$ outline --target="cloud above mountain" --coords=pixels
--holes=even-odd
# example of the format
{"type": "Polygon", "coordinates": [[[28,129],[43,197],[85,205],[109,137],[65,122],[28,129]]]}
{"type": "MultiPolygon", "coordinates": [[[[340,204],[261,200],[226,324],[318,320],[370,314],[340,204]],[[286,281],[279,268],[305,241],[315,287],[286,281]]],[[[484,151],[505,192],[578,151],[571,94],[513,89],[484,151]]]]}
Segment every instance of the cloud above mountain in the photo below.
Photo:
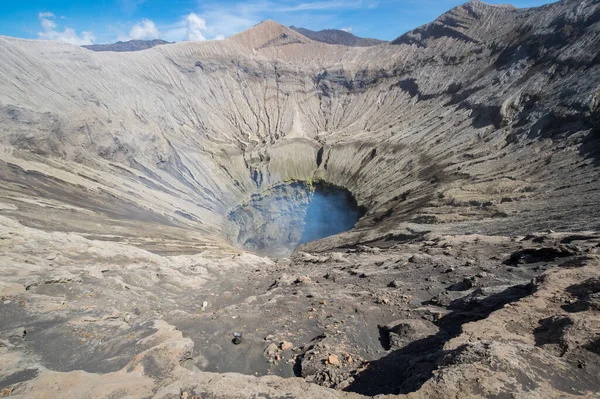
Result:
{"type": "MultiPolygon", "coordinates": [[[[143,40],[162,39],[173,42],[184,41],[202,41],[207,40],[206,34],[207,30],[206,20],[193,12],[186,15],[174,24],[166,25],[158,28],[154,21],[147,19],[143,19],[132,27],[127,35],[120,35],[118,39],[122,41],[133,40],[143,40]]],[[[221,37],[214,37],[218,39],[221,37]]]]}
{"type": "Polygon", "coordinates": [[[134,25],[130,31],[128,39],[139,40],[146,40],[157,39],[162,35],[159,31],[154,22],[148,19],[144,19],[139,23],[134,25]]]}
{"type": "MultiPolygon", "coordinates": [[[[134,39],[149,40],[158,38],[169,41],[195,41],[221,39],[243,31],[269,18],[282,24],[298,26],[317,31],[324,29],[340,29],[364,37],[392,40],[409,30],[432,20],[448,9],[461,4],[465,0],[421,0],[258,0],[178,0],[175,4],[145,0],[114,0],[114,5],[98,2],[79,2],[75,0],[62,0],[45,9],[39,9],[29,2],[0,2],[0,35],[53,40],[74,44],[109,43],[119,40],[124,41],[134,39]],[[30,15],[26,21],[18,19],[23,15],[30,15]]],[[[553,0],[512,0],[515,7],[527,7],[545,4],[553,0]]],[[[487,0],[492,3],[501,3],[505,0],[487,0]]]]}
{"type": "Polygon", "coordinates": [[[37,33],[40,39],[57,41],[77,45],[87,45],[95,43],[95,37],[91,31],[83,31],[79,36],[73,28],[69,27],[63,27],[62,30],[59,28],[54,14],[50,12],[39,12],[38,17],[43,30],[37,33]]]}

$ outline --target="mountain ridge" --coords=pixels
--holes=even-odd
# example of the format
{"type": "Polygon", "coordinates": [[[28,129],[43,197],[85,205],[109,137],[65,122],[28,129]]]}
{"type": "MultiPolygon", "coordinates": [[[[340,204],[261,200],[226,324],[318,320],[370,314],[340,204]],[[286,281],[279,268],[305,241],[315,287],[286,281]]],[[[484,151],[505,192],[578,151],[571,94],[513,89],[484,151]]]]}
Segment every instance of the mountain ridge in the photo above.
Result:
{"type": "Polygon", "coordinates": [[[349,32],[335,29],[324,29],[319,31],[315,31],[300,27],[290,26],[291,29],[315,41],[331,44],[335,44],[349,46],[367,47],[387,43],[386,41],[372,38],[364,38],[358,37],[349,32]]]}
{"type": "Polygon", "coordinates": [[[81,47],[94,51],[99,51],[128,52],[145,50],[159,45],[171,44],[171,42],[166,41],[159,39],[154,39],[152,40],[140,40],[118,41],[114,43],[105,44],[101,44],[83,45],[81,47]]]}

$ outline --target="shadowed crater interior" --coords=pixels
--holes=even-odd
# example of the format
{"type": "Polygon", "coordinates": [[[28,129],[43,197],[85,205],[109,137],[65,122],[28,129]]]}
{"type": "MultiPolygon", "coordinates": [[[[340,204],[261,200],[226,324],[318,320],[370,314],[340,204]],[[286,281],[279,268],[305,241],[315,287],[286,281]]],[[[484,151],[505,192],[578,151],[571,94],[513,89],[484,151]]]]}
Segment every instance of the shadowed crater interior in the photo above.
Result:
{"type": "Polygon", "coordinates": [[[298,245],[330,236],[352,229],[357,221],[364,215],[365,209],[359,206],[351,193],[344,188],[322,181],[311,182],[293,181],[277,185],[251,197],[249,201],[239,205],[229,212],[228,219],[230,223],[229,236],[233,242],[244,249],[271,256],[285,256],[290,254],[298,245]]]}

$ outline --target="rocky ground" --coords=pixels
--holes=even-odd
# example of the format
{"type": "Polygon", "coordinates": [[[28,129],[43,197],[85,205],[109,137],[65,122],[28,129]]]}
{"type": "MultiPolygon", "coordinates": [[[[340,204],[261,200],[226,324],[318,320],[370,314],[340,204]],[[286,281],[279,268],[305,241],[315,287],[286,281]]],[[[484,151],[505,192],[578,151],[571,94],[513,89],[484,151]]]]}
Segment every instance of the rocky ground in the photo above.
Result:
{"type": "Polygon", "coordinates": [[[313,397],[341,397],[407,394],[411,397],[591,397],[600,392],[600,255],[600,235],[589,233],[575,235],[551,232],[511,237],[430,235],[410,243],[390,243],[384,248],[362,245],[325,253],[298,252],[294,257],[272,260],[244,253],[205,252],[194,255],[163,256],[117,243],[89,240],[73,234],[40,232],[2,218],[0,331],[0,393],[13,397],[88,397],[152,397],[156,398],[211,397],[313,397]],[[234,342],[234,333],[241,335],[241,342],[234,342]]]}

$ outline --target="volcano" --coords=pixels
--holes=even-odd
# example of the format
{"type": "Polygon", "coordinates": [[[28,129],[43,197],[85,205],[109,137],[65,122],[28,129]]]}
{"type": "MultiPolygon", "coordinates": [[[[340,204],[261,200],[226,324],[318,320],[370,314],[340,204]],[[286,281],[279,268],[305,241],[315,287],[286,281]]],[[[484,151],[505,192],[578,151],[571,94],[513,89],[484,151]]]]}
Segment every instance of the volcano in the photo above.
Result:
{"type": "Polygon", "coordinates": [[[0,396],[126,398],[259,397],[354,398],[379,395],[407,395],[412,398],[483,397],[591,397],[600,393],[599,304],[600,282],[600,1],[564,0],[538,8],[520,9],[471,1],[388,43],[355,48],[318,42],[271,20],[224,40],[167,44],[135,52],[95,52],[68,44],[0,37],[0,347],[0,396]]]}

